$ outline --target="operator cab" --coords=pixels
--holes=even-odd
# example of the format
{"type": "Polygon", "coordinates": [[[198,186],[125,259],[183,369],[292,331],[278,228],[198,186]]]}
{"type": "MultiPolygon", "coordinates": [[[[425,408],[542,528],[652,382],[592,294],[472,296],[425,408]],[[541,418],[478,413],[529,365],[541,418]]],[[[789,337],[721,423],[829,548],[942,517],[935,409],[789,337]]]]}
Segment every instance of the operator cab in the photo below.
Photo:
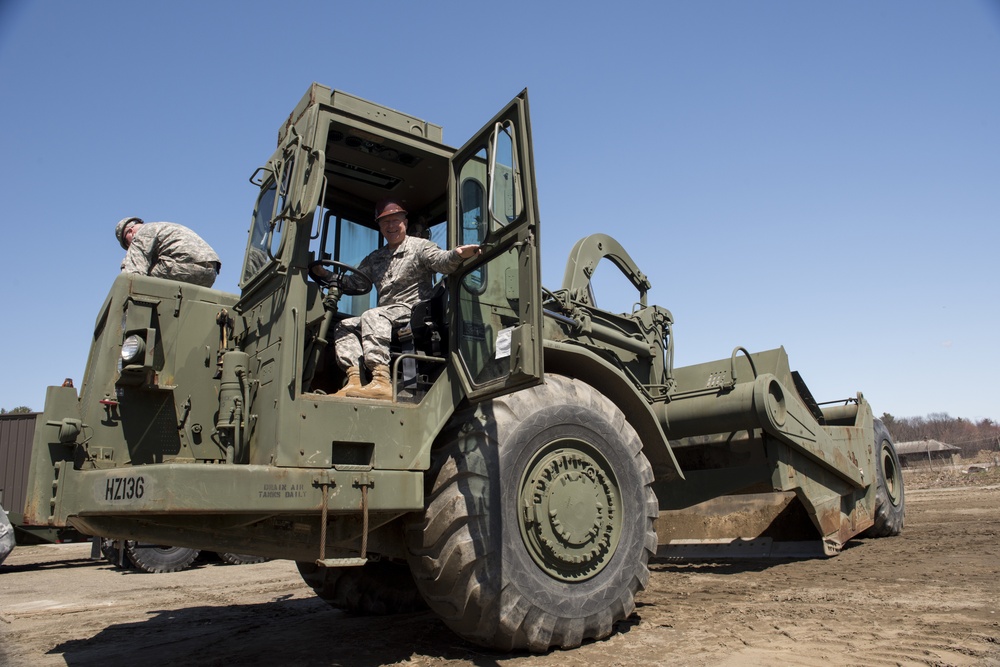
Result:
{"type": "MultiPolygon", "coordinates": [[[[320,349],[307,350],[307,360],[315,354],[313,366],[308,367],[303,379],[303,392],[325,394],[335,393],[343,384],[346,376],[336,363],[334,336],[337,323],[345,318],[359,316],[365,311],[377,305],[379,296],[362,273],[361,281],[366,286],[354,291],[346,289],[340,295],[316,274],[325,267],[348,277],[371,252],[385,245],[385,240],[372,220],[372,213],[362,222],[354,215],[340,215],[332,205],[324,210],[318,236],[310,239],[310,257],[319,258],[309,264],[310,290],[309,304],[321,303],[323,310],[321,317],[312,306],[309,311],[317,316],[307,323],[307,347],[320,349]]],[[[429,299],[414,306],[410,323],[393,330],[390,348],[392,378],[397,390],[394,394],[401,402],[417,402],[444,367],[443,355],[447,348],[446,287],[439,273],[433,280],[435,284],[429,299]]],[[[407,235],[430,239],[440,247],[448,248],[447,225],[440,213],[428,213],[426,208],[408,215],[407,235]]],[[[412,207],[411,203],[402,200],[403,207],[412,207]]]]}
{"type": "MultiPolygon", "coordinates": [[[[390,196],[407,210],[407,235],[429,239],[444,249],[449,248],[447,219],[449,152],[426,150],[386,134],[380,135],[358,129],[342,121],[334,120],[330,123],[326,146],[326,185],[309,242],[310,267],[316,262],[335,262],[343,266],[357,267],[368,254],[386,244],[373,214],[377,201],[390,196]]],[[[414,310],[414,323],[394,331],[391,349],[393,376],[396,380],[399,401],[417,401],[443,367],[442,353],[446,348],[444,315],[447,293],[443,284],[433,291],[436,304],[420,303],[414,310]],[[429,357],[418,364],[418,357],[429,357]]],[[[319,345],[325,349],[313,351],[317,363],[304,375],[303,392],[333,394],[343,384],[344,374],[336,364],[333,343],[334,328],[339,320],[360,315],[377,304],[378,296],[374,289],[362,294],[343,294],[337,301],[328,330],[321,331],[326,308],[330,307],[322,284],[310,288],[310,317],[306,340],[307,347],[319,345]],[[324,308],[321,314],[315,307],[317,302],[324,308]]],[[[474,228],[469,236],[478,244],[483,236],[474,228]]]]}
{"type": "MultiPolygon", "coordinates": [[[[403,145],[389,137],[378,137],[334,121],[331,125],[326,146],[326,189],[320,206],[316,211],[315,234],[310,237],[310,256],[318,260],[333,260],[355,267],[370,253],[385,244],[374,217],[376,202],[389,196],[399,202],[408,212],[407,234],[430,239],[442,248],[448,249],[447,209],[448,199],[448,154],[418,151],[418,147],[403,145]]],[[[377,296],[373,291],[364,295],[344,296],[340,299],[339,310],[342,317],[356,316],[376,304],[377,296]]]]}
{"type": "Polygon", "coordinates": [[[325,286],[316,282],[309,269],[319,261],[356,267],[368,254],[385,244],[374,217],[376,202],[390,197],[408,211],[407,235],[426,237],[445,250],[464,244],[480,244],[483,254],[437,284],[432,302],[413,308],[419,318],[400,338],[391,368],[396,385],[416,401],[453,360],[461,373],[450,380],[461,382],[467,397],[483,398],[540,381],[541,311],[536,298],[523,298],[538,292],[537,222],[526,99],[523,92],[459,151],[443,144],[441,127],[349,95],[314,85],[279,132],[278,149],[251,180],[261,188],[254,214],[241,281],[242,297],[236,308],[246,326],[236,345],[251,355],[251,363],[272,376],[286,378],[289,389],[312,397],[335,393],[345,381],[331,348],[337,321],[359,315],[378,303],[375,292],[340,296],[332,313],[325,286]],[[294,339],[298,354],[288,358],[282,350],[294,339]]]}

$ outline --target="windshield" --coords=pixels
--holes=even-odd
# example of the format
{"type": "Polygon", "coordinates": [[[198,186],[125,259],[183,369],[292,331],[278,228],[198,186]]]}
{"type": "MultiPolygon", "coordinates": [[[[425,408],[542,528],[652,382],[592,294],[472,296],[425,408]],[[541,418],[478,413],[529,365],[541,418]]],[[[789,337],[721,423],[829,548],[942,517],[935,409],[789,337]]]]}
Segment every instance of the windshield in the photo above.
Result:
{"type": "Polygon", "coordinates": [[[269,261],[270,250],[274,247],[274,241],[269,245],[268,240],[271,220],[273,216],[277,192],[277,183],[272,179],[264,187],[258,200],[255,212],[246,254],[241,282],[241,286],[245,285],[257,275],[269,261]]]}
{"type": "Polygon", "coordinates": [[[246,255],[241,283],[241,288],[255,278],[270,261],[278,258],[281,252],[283,225],[283,216],[287,214],[286,208],[289,204],[288,198],[295,161],[293,157],[277,165],[281,176],[276,179],[269,167],[264,173],[271,173],[264,182],[256,206],[246,255]],[[278,186],[279,180],[281,184],[280,190],[278,186]]]}
{"type": "MultiPolygon", "coordinates": [[[[379,235],[378,231],[349,220],[345,218],[336,219],[336,248],[324,248],[323,258],[332,258],[352,266],[358,266],[367,255],[379,246],[379,235]]],[[[378,298],[375,289],[366,294],[342,297],[340,304],[340,310],[356,317],[369,308],[374,307],[378,298]]]]}

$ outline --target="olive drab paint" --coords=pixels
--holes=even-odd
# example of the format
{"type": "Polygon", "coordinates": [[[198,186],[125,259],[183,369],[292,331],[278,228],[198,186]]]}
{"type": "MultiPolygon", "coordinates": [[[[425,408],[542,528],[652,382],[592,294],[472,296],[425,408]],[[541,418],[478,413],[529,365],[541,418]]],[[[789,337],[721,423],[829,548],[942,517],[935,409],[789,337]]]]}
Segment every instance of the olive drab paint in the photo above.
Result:
{"type": "MultiPolygon", "coordinates": [[[[444,144],[441,126],[314,83],[279,129],[277,148],[250,179],[257,189],[237,294],[128,273],[117,276],[93,324],[91,353],[80,388],[50,387],[35,436],[25,517],[38,525],[71,525],[89,534],[299,561],[302,576],[325,597],[327,576],[361,576],[379,595],[379,572],[394,571],[460,635],[488,647],[542,651],[606,636],[631,612],[651,555],[735,547],[764,555],[835,554],[851,538],[873,528],[880,513],[902,513],[902,485],[888,455],[878,466],[872,410],[861,394],[833,403],[817,403],[781,348],[752,354],[740,347],[707,363],[674,368],[673,315],[647,300],[652,285],[619,241],[601,233],[583,238],[572,250],[560,290],[543,290],[540,279],[541,234],[527,91],[520,93],[460,149],[444,144]],[[348,272],[381,244],[374,205],[389,196],[408,212],[408,232],[447,248],[477,243],[482,253],[465,261],[412,310],[409,326],[397,330],[391,359],[392,401],[334,397],[345,381],[331,349],[335,323],[373,307],[376,295],[346,293],[310,278],[311,265],[348,272]],[[432,505],[441,488],[486,532],[502,525],[502,543],[471,543],[451,570],[441,540],[459,529],[432,505]],[[617,267],[638,291],[635,311],[621,315],[596,308],[591,276],[602,259],[617,267]],[[473,569],[500,595],[457,600],[451,590],[473,569]],[[531,612],[492,624],[501,611],[494,603],[531,612]],[[897,493],[875,498],[887,475],[897,493]]],[[[331,604],[353,608],[357,600],[331,599],[331,604]]]]}

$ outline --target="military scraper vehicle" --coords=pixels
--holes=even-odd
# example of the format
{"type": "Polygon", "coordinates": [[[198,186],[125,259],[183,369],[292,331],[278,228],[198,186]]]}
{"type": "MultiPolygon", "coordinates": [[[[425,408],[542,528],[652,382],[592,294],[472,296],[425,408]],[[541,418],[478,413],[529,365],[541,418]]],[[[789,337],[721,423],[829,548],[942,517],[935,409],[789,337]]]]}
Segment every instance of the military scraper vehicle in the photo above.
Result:
{"type": "Polygon", "coordinates": [[[237,295],[138,275],[117,276],[94,322],[92,347],[81,389],[50,387],[36,431],[27,517],[38,524],[69,524],[88,534],[297,561],[303,579],[334,606],[358,613],[390,613],[428,607],[462,638],[494,649],[544,651],[606,636],[635,610],[635,594],[648,583],[648,561],[660,554],[834,555],[855,535],[893,535],[903,527],[903,487],[893,443],[861,394],[831,403],[817,403],[781,348],[752,354],[741,347],[703,364],[674,367],[674,320],[668,309],[647,302],[651,284],[620,243],[606,234],[587,236],[573,247],[561,288],[547,291],[540,283],[541,238],[527,92],[521,93],[458,150],[442,142],[442,127],[341,92],[313,84],[278,131],[277,149],[250,179],[258,189],[237,295]],[[382,241],[373,218],[375,203],[391,195],[409,211],[409,234],[429,237],[443,247],[477,243],[483,251],[435,286],[431,299],[414,307],[411,325],[396,332],[392,361],[392,401],[332,397],[345,380],[333,358],[332,333],[337,322],[373,306],[376,295],[315,282],[310,267],[348,275],[382,241]],[[621,271],[636,291],[634,310],[623,314],[598,309],[591,276],[601,260],[621,271]]]}

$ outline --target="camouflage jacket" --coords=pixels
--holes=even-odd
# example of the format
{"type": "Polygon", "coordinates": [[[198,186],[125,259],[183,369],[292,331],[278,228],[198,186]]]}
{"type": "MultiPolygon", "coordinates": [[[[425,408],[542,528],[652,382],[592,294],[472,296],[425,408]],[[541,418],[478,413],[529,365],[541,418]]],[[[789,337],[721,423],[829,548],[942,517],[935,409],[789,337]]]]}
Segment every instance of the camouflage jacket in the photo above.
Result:
{"type": "Polygon", "coordinates": [[[190,229],[179,224],[166,222],[144,223],[139,226],[133,238],[122,266],[124,272],[170,277],[178,279],[185,274],[185,265],[211,266],[215,262],[219,268],[222,264],[217,254],[203,239],[190,229]]]}
{"type": "MultiPolygon", "coordinates": [[[[422,238],[407,236],[395,250],[385,246],[369,254],[357,267],[373,279],[378,296],[378,306],[399,304],[411,307],[420,301],[429,298],[435,273],[449,274],[456,270],[463,261],[456,250],[443,250],[431,241],[422,238]]],[[[342,281],[347,284],[354,282],[357,276],[347,275],[342,281]]]]}

